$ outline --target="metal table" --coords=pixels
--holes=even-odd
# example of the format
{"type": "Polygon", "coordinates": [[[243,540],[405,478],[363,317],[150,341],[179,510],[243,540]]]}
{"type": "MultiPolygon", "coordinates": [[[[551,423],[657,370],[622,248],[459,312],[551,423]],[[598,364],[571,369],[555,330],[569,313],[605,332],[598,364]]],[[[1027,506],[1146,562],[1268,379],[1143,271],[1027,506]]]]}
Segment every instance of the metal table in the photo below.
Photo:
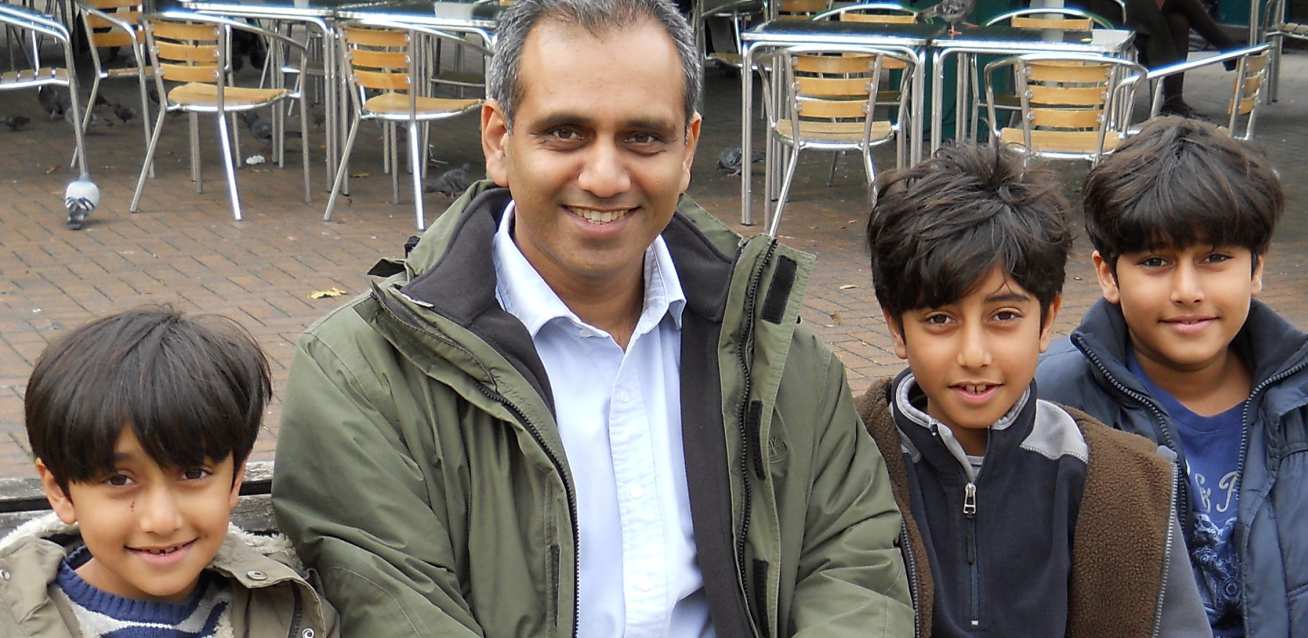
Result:
{"type": "MultiPolygon", "coordinates": [[[[951,54],[958,57],[958,89],[956,93],[956,120],[964,114],[968,77],[965,68],[971,55],[979,54],[994,54],[1015,55],[1031,53],[1058,53],[1099,54],[1117,56],[1125,54],[1133,43],[1134,31],[1099,29],[1088,32],[1048,30],[1016,29],[1006,25],[995,25],[987,27],[971,28],[954,37],[943,33],[932,39],[932,112],[931,147],[932,153],[940,147],[942,138],[944,63],[951,54]]],[[[956,125],[956,139],[961,140],[964,127],[956,125]]]]}
{"type": "Polygon", "coordinates": [[[943,32],[945,27],[942,23],[926,23],[891,25],[833,21],[770,21],[741,34],[742,78],[742,203],[741,224],[753,225],[749,160],[751,151],[752,81],[753,58],[759,50],[796,45],[849,45],[882,47],[907,53],[916,59],[911,98],[910,160],[913,164],[920,160],[923,140],[923,84],[925,77],[923,53],[933,37],[943,32]]]}
{"type": "Polygon", "coordinates": [[[371,2],[355,1],[339,7],[335,13],[337,19],[364,20],[375,18],[462,33],[471,33],[480,36],[489,47],[493,48],[499,13],[506,7],[498,0],[439,0],[435,1],[405,0],[382,0],[371,2]]]}

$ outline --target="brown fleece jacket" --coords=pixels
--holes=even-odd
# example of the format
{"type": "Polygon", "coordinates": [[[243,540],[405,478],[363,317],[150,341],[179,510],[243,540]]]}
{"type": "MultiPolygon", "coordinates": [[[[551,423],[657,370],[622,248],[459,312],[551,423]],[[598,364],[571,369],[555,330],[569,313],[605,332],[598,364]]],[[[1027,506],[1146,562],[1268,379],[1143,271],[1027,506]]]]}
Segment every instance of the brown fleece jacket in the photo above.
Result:
{"type": "MultiPolygon", "coordinates": [[[[1110,429],[1079,410],[1061,405],[1073,418],[1088,444],[1090,460],[1074,534],[1068,601],[1068,638],[1151,636],[1158,622],[1158,602],[1164,585],[1162,579],[1174,486],[1174,466],[1157,454],[1156,446],[1143,437],[1110,429]]],[[[934,586],[923,542],[911,510],[908,475],[899,433],[889,406],[892,379],[883,379],[856,400],[858,412],[883,456],[910,539],[917,585],[915,596],[920,637],[930,637],[934,586]]]]}

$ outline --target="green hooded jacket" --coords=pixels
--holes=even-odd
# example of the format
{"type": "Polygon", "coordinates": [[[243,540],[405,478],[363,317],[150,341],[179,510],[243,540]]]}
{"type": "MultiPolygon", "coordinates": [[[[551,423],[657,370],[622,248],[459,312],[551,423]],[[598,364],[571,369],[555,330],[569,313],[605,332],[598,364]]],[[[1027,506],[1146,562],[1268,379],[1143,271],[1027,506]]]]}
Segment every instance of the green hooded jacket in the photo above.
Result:
{"type": "MultiPolygon", "coordinates": [[[[510,194],[484,181],[473,186],[428,230],[405,261],[378,263],[372,289],[313,325],[299,341],[283,406],[273,489],[276,517],[307,563],[321,571],[327,598],[341,610],[345,636],[576,636],[578,556],[574,483],[585,475],[568,463],[554,417],[553,396],[573,380],[549,380],[524,326],[497,303],[490,243],[510,194]]],[[[801,296],[813,259],[762,237],[744,241],[685,197],[663,234],[685,292],[681,358],[682,432],[695,541],[713,628],[719,638],[758,636],[912,636],[914,620],[904,565],[896,543],[902,528],[881,455],[859,423],[840,361],[797,322],[801,296]]]]}

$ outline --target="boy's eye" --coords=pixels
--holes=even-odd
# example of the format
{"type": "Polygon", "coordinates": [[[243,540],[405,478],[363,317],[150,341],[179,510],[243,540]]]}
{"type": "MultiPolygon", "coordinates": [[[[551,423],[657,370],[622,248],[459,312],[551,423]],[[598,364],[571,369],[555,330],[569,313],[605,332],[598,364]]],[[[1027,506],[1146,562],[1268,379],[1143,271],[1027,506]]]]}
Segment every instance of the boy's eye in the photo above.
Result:
{"type": "Polygon", "coordinates": [[[1155,256],[1151,256],[1145,258],[1138,262],[1139,265],[1146,268],[1159,268],[1164,266],[1167,264],[1167,260],[1161,257],[1155,256]]]}
{"type": "Polygon", "coordinates": [[[1015,321],[1021,318],[1021,314],[1013,310],[1000,310],[994,314],[994,318],[998,321],[1004,322],[1015,321]]]}
{"type": "Polygon", "coordinates": [[[949,316],[941,313],[925,316],[922,321],[928,325],[937,326],[948,324],[951,320],[949,316]]]}
{"type": "Polygon", "coordinates": [[[212,474],[210,470],[200,467],[193,468],[188,468],[182,471],[181,476],[187,480],[197,480],[202,479],[212,474]]]}
{"type": "Polygon", "coordinates": [[[124,474],[118,473],[109,476],[102,482],[112,487],[125,487],[131,484],[132,482],[131,478],[124,474]]]}
{"type": "Polygon", "coordinates": [[[1232,256],[1224,253],[1211,253],[1204,258],[1207,263],[1221,263],[1232,259],[1232,256]]]}

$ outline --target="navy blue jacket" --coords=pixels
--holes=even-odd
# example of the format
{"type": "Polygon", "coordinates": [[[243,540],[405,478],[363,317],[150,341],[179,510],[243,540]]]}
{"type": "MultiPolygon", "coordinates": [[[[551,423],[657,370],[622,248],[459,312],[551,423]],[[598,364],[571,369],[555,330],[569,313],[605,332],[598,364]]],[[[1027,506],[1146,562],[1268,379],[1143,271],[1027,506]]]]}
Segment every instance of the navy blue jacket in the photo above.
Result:
{"type": "MultiPolygon", "coordinates": [[[[1308,636],[1308,336],[1292,327],[1269,307],[1254,300],[1246,323],[1231,344],[1250,367],[1254,381],[1242,438],[1240,499],[1233,539],[1241,560],[1244,620],[1248,637],[1308,636]]],[[[1079,408],[1112,427],[1146,436],[1184,457],[1173,426],[1165,412],[1125,366],[1128,332],[1119,307],[1100,299],[1069,338],[1057,341],[1042,358],[1036,375],[1041,398],[1079,408]]],[[[1192,525],[1188,494],[1182,500],[1182,521],[1188,539],[1192,525]]]]}

